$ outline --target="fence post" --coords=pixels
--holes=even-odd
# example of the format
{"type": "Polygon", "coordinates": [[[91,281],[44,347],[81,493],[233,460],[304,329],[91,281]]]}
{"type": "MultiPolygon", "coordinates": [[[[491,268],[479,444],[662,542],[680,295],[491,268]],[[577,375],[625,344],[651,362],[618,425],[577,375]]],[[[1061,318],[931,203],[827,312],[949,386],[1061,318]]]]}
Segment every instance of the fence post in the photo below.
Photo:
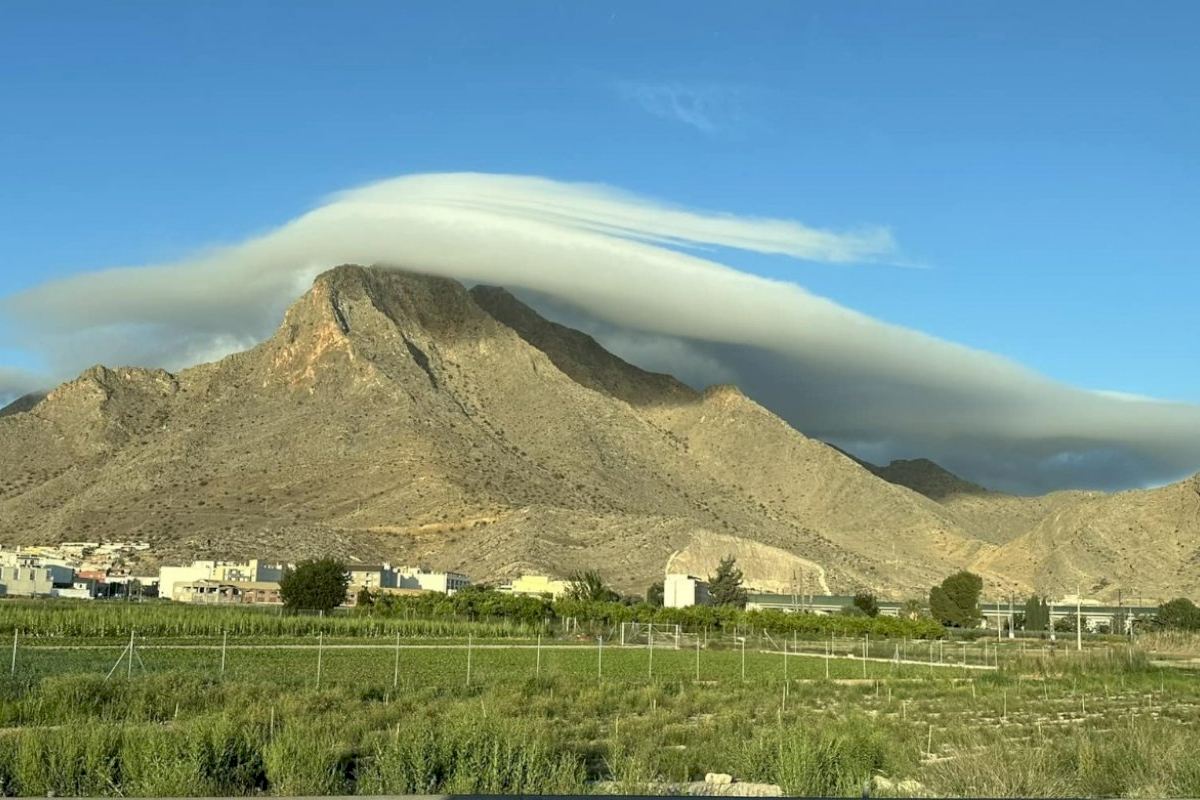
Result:
{"type": "Polygon", "coordinates": [[[472,634],[468,632],[467,655],[466,678],[466,685],[469,686],[471,681],[472,651],[472,634]]]}
{"type": "Polygon", "coordinates": [[[316,688],[319,689],[321,680],[323,653],[323,631],[319,631],[318,654],[318,658],[316,672],[316,688]]]}
{"type": "Polygon", "coordinates": [[[540,678],[541,648],[541,634],[539,633],[537,637],[535,668],[535,678],[540,678]]]}
{"type": "Polygon", "coordinates": [[[400,632],[398,630],[396,636],[393,683],[393,689],[398,689],[398,681],[400,661],[400,632]]]}
{"type": "Polygon", "coordinates": [[[648,651],[649,655],[648,664],[649,678],[653,680],[653,660],[654,652],[653,629],[653,623],[650,623],[648,631],[649,645],[649,649],[648,651]]]}
{"type": "Polygon", "coordinates": [[[696,681],[699,682],[700,678],[700,651],[701,645],[699,636],[697,636],[696,645],[696,681]]]}
{"type": "Polygon", "coordinates": [[[19,629],[14,629],[13,645],[12,649],[11,668],[11,674],[15,674],[17,655],[17,648],[19,629]]]}
{"type": "Polygon", "coordinates": [[[603,645],[603,637],[602,635],[598,637],[598,679],[602,681],[602,667],[603,645]]]}
{"type": "Polygon", "coordinates": [[[741,676],[743,683],[746,679],[746,668],[745,655],[746,637],[741,637],[741,676]]]}
{"type": "Polygon", "coordinates": [[[223,677],[224,673],[225,675],[226,665],[227,631],[228,630],[224,630],[222,643],[221,658],[220,673],[223,677]]]}

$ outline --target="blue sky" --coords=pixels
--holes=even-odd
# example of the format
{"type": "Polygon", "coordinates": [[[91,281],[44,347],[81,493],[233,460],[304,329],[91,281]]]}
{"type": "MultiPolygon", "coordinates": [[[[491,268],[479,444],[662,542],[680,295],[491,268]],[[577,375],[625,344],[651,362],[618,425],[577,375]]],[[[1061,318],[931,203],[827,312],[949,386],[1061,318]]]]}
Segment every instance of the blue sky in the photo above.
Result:
{"type": "MultiPolygon", "coordinates": [[[[98,3],[10,2],[0,5],[0,297],[82,270],[169,260],[266,231],[312,207],[331,192],[399,174],[438,171],[505,172],[606,183],[679,205],[749,216],[790,218],[821,228],[889,227],[906,264],[824,264],[738,252],[719,252],[723,261],[752,272],[787,279],[875,317],[1000,354],[1069,384],[1200,403],[1196,299],[1200,293],[1195,219],[1200,208],[1200,50],[1194,46],[1200,7],[1194,3],[701,3],[98,3]]],[[[0,364],[37,368],[37,357],[19,348],[0,323],[0,364]]]]}

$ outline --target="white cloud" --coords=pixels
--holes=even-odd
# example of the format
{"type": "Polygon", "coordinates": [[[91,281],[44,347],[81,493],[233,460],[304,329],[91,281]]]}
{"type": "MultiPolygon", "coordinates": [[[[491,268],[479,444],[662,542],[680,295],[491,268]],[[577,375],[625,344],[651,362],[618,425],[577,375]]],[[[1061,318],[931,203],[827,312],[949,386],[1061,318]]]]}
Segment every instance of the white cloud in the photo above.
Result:
{"type": "Polygon", "coordinates": [[[23,338],[15,343],[37,351],[64,375],[96,361],[175,365],[263,338],[315,273],[338,263],[384,263],[536,293],[611,332],[605,339],[636,361],[640,353],[664,362],[672,347],[691,373],[736,374],[745,390],[809,433],[845,443],[886,442],[890,454],[940,458],[978,481],[1022,488],[1083,484],[1128,485],[1164,480],[1200,468],[1200,407],[1115,397],[1059,384],[1002,358],[872,319],[786,282],[754,276],[670,247],[717,245],[834,263],[895,257],[895,245],[885,231],[837,233],[786,220],[752,219],[684,210],[601,187],[514,176],[450,174],[408,176],[349,191],[267,235],[181,263],[101,271],[52,282],[0,301],[0,309],[23,338]],[[1084,461],[1062,460],[1073,452],[1084,461]]]}
{"type": "Polygon", "coordinates": [[[747,90],[742,87],[720,84],[688,84],[665,82],[621,81],[614,86],[622,99],[635,104],[648,113],[660,118],[681,123],[709,135],[736,130],[745,126],[750,118],[746,108],[747,90]]]}

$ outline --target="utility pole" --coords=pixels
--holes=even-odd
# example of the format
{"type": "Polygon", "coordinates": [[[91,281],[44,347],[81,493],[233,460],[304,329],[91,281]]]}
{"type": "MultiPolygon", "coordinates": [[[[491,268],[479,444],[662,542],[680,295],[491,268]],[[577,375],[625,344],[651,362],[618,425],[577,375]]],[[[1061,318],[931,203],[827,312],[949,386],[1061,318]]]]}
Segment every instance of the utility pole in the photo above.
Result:
{"type": "Polygon", "coordinates": [[[1077,603],[1076,633],[1077,645],[1077,651],[1082,651],[1082,634],[1081,601],[1080,588],[1077,584],[1077,591],[1076,595],[1077,603]]]}
{"type": "Polygon", "coordinates": [[[1001,611],[1001,604],[997,602],[993,604],[996,612],[997,636],[997,642],[999,643],[1002,639],[1003,625],[1001,611]]]}
{"type": "Polygon", "coordinates": [[[1051,642],[1056,642],[1055,622],[1053,617],[1054,611],[1053,595],[1048,598],[1049,608],[1048,616],[1049,638],[1051,642]]]}
{"type": "Polygon", "coordinates": [[[1009,598],[1009,634],[1008,638],[1012,641],[1015,637],[1015,621],[1013,603],[1013,594],[1010,589],[1009,598]]]}

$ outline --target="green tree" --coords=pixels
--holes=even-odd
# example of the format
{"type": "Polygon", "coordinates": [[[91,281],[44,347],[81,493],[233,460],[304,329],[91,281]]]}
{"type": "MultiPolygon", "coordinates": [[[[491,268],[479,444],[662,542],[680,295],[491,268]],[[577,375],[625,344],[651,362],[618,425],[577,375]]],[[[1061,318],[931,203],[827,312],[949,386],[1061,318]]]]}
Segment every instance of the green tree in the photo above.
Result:
{"type": "Polygon", "coordinates": [[[932,587],[930,591],[930,611],[934,618],[946,626],[966,628],[975,627],[981,618],[979,599],[982,588],[982,578],[967,571],[961,571],[948,577],[938,586],[932,587]]]}
{"type": "Polygon", "coordinates": [[[928,610],[925,603],[917,599],[908,599],[902,603],[898,613],[899,618],[914,620],[924,618],[929,616],[928,610]]]}
{"type": "Polygon", "coordinates": [[[1049,626],[1049,607],[1043,598],[1032,594],[1025,603],[1024,617],[1025,621],[1024,629],[1030,631],[1046,631],[1049,626]]]}
{"type": "Polygon", "coordinates": [[[1054,621],[1053,628],[1056,632],[1065,633],[1073,633],[1076,629],[1076,613],[1068,613],[1054,621]]]}
{"type": "Polygon", "coordinates": [[[565,594],[568,599],[580,601],[605,602],[615,602],[620,599],[620,595],[605,584],[601,575],[593,570],[575,572],[569,579],[565,594]]]}
{"type": "Polygon", "coordinates": [[[664,603],[664,581],[658,581],[651,584],[648,588],[646,594],[646,602],[650,605],[656,607],[663,607],[664,603]]]}
{"type": "Polygon", "coordinates": [[[1162,605],[1159,610],[1156,618],[1158,625],[1164,628],[1182,630],[1200,630],[1200,609],[1188,598],[1176,598],[1162,605]]]}
{"type": "Polygon", "coordinates": [[[876,596],[872,593],[866,590],[861,590],[854,595],[853,601],[853,605],[863,611],[866,616],[871,617],[876,617],[879,613],[879,606],[876,596]]]}
{"type": "Polygon", "coordinates": [[[743,586],[743,574],[736,564],[736,559],[731,555],[720,560],[715,575],[709,577],[709,594],[713,604],[719,606],[734,606],[740,608],[744,608],[747,602],[747,593],[743,586]]]}
{"type": "Polygon", "coordinates": [[[364,586],[359,589],[356,595],[356,607],[364,609],[368,609],[372,607],[374,603],[374,597],[368,587],[364,586]]]}
{"type": "Polygon", "coordinates": [[[332,557],[300,562],[295,568],[286,570],[280,581],[280,595],[285,609],[290,611],[307,610],[329,611],[345,602],[349,579],[345,564],[332,557]]]}

